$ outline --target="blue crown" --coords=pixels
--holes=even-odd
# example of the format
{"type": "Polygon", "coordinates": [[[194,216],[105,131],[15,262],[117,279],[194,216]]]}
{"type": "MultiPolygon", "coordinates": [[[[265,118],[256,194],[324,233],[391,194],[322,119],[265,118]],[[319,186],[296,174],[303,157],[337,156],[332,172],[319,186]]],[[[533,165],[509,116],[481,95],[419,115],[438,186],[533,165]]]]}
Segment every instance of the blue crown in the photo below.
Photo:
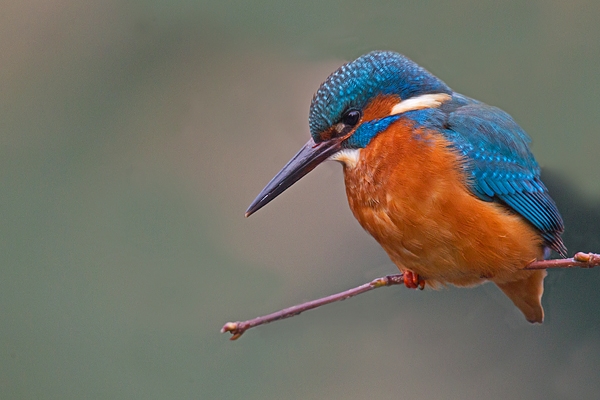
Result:
{"type": "Polygon", "coordinates": [[[348,109],[353,108],[361,110],[376,96],[394,94],[404,99],[419,95],[430,93],[452,93],[451,89],[442,81],[403,55],[389,51],[374,51],[340,67],[323,82],[313,97],[310,108],[309,119],[310,133],[316,141],[322,132],[339,121],[343,113],[348,109]]]}

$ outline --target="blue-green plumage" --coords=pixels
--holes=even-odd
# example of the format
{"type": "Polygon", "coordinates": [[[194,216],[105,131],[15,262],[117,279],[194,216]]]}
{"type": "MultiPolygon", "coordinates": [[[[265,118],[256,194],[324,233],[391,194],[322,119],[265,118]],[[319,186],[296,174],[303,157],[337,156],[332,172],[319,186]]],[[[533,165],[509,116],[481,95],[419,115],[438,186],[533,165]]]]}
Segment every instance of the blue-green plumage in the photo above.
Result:
{"type": "Polygon", "coordinates": [[[511,209],[521,215],[540,231],[547,244],[561,255],[565,255],[566,250],[560,236],[564,229],[562,219],[554,202],[549,195],[548,191],[540,179],[540,168],[528,147],[529,137],[509,115],[500,109],[478,102],[473,102],[464,105],[447,114],[447,118],[442,133],[463,157],[465,168],[471,179],[471,189],[480,199],[488,201],[499,201],[505,204],[511,209]]]}

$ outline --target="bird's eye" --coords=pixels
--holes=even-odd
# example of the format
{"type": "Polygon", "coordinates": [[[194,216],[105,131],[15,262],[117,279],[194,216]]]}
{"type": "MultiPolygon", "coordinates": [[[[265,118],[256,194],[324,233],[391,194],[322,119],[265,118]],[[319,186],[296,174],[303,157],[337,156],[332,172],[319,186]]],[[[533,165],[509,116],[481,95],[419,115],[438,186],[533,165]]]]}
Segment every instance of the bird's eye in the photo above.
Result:
{"type": "Polygon", "coordinates": [[[361,115],[360,111],[354,109],[350,109],[343,114],[342,119],[342,123],[347,126],[355,126],[359,121],[361,117],[361,115]]]}

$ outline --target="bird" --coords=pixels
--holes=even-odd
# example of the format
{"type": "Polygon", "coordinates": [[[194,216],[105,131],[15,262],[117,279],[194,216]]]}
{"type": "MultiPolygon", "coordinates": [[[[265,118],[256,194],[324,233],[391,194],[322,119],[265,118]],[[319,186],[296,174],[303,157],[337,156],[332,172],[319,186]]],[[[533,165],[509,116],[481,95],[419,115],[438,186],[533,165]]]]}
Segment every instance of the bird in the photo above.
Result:
{"type": "Polygon", "coordinates": [[[348,204],[357,221],[380,245],[402,273],[405,286],[411,288],[471,287],[493,281],[531,323],[542,323],[544,318],[542,299],[546,270],[523,270],[530,262],[548,258],[553,250],[564,258],[567,251],[562,239],[564,224],[556,205],[540,177],[540,168],[529,147],[531,139],[509,114],[500,109],[455,92],[440,79],[404,55],[391,51],[373,51],[341,66],[327,77],[312,98],[309,114],[310,139],[267,185],[246,210],[247,217],[271,201],[324,161],[330,160],[342,163],[348,204]]]}

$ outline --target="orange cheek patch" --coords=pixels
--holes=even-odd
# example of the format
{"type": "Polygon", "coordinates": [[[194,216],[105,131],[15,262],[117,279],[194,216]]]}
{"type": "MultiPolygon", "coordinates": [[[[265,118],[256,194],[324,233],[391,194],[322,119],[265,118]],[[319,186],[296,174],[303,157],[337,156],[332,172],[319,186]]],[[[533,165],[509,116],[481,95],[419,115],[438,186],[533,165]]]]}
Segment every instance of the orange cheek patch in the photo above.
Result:
{"type": "Polygon", "coordinates": [[[398,104],[401,100],[400,96],[392,95],[387,95],[385,96],[378,96],[366,106],[363,112],[362,121],[369,121],[382,118],[389,116],[393,107],[398,104]]]}

